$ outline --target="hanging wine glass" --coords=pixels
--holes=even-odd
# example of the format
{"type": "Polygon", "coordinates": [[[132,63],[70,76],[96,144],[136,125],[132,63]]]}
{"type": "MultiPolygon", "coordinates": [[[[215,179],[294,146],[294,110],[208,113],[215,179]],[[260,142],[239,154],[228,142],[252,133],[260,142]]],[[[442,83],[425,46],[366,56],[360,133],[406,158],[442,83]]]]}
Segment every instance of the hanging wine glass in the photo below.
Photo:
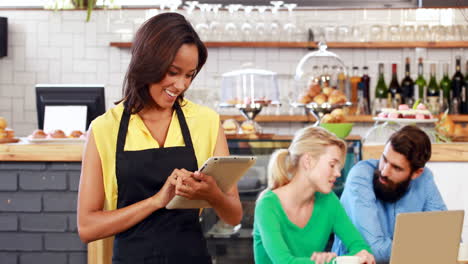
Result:
{"type": "Polygon", "coordinates": [[[295,34],[297,30],[297,28],[296,23],[294,19],[293,10],[297,5],[298,4],[291,3],[289,4],[284,4],[288,11],[288,13],[284,20],[284,24],[283,29],[284,32],[286,37],[286,41],[291,42],[295,41],[295,34]]]}

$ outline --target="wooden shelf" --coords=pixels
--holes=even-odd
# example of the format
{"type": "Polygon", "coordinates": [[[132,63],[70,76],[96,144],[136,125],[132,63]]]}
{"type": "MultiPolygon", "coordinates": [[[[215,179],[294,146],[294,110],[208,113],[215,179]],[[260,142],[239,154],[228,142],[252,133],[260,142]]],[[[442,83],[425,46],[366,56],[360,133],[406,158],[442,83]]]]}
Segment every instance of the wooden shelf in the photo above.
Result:
{"type": "MultiPolygon", "coordinates": [[[[379,49],[388,48],[468,48],[468,41],[446,41],[440,42],[426,41],[412,42],[408,41],[406,42],[327,42],[327,46],[330,48],[381,48],[379,49]]],[[[317,42],[205,42],[206,47],[228,47],[251,48],[310,48],[312,49],[317,48],[317,42]]],[[[109,46],[121,48],[130,48],[132,44],[131,42],[111,42],[109,46]]]]}
{"type": "MultiPolygon", "coordinates": [[[[303,115],[258,115],[255,119],[255,121],[263,123],[280,122],[314,122],[315,120],[314,116],[308,115],[309,116],[303,115]]],[[[345,122],[350,122],[354,123],[359,122],[368,123],[375,122],[371,115],[367,115],[351,116],[345,116],[345,122]]],[[[227,119],[234,119],[240,122],[246,120],[242,115],[221,115],[221,120],[223,121],[227,119]]],[[[450,115],[454,122],[468,122],[468,115],[450,115]]]]}

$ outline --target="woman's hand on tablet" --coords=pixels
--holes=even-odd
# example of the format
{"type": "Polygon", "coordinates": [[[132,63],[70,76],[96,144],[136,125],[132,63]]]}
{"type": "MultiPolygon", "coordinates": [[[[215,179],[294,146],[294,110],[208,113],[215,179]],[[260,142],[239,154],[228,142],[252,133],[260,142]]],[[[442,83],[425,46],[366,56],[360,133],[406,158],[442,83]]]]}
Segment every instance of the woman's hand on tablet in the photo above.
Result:
{"type": "Polygon", "coordinates": [[[192,200],[205,200],[209,202],[217,197],[222,194],[221,190],[218,187],[215,180],[210,176],[197,171],[197,172],[192,173],[190,177],[184,177],[180,179],[177,179],[177,183],[175,193],[176,194],[192,200]]]}
{"type": "Polygon", "coordinates": [[[175,195],[175,191],[178,180],[178,179],[182,179],[187,177],[191,177],[192,172],[190,172],[184,169],[175,169],[167,179],[165,183],[158,193],[157,193],[153,196],[155,200],[156,205],[158,208],[162,208],[166,206],[171,200],[175,195]]]}

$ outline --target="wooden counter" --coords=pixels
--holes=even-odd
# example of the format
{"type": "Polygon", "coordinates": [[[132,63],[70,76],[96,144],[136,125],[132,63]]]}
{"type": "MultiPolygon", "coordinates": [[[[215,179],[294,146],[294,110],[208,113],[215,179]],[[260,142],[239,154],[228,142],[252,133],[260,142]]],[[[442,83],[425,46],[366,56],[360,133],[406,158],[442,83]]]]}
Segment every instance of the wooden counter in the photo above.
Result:
{"type": "Polygon", "coordinates": [[[84,147],[84,143],[70,144],[30,144],[23,141],[19,143],[5,144],[0,144],[0,161],[50,161],[73,162],[81,162],[82,158],[82,152],[84,147]]]}
{"type": "MultiPolygon", "coordinates": [[[[11,144],[0,144],[0,161],[48,161],[77,162],[81,161],[84,144],[39,144],[17,143],[11,144]]],[[[456,161],[468,161],[468,143],[447,143],[443,144],[433,144],[431,161],[456,161]]],[[[373,158],[378,159],[383,151],[384,145],[364,145],[362,148],[363,159],[373,158]]],[[[280,139],[287,140],[293,138],[289,136],[278,136],[274,139],[280,139]]],[[[358,137],[351,135],[346,139],[351,140],[358,140],[358,137]]]]}
{"type": "MultiPolygon", "coordinates": [[[[430,161],[435,162],[468,162],[468,143],[445,143],[443,144],[432,144],[432,155],[430,161]]],[[[362,154],[363,160],[368,159],[379,159],[384,149],[384,145],[364,145],[362,148],[362,154]]]]}

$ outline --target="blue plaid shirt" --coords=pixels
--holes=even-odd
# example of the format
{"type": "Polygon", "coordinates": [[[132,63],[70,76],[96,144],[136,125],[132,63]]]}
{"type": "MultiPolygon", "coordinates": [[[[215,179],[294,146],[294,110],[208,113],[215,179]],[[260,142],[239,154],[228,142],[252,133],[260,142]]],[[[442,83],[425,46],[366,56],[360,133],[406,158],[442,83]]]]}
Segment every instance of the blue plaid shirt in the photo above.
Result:
{"type": "MultiPolygon", "coordinates": [[[[394,203],[385,203],[376,199],[373,189],[373,174],[378,165],[378,160],[366,160],[358,163],[352,168],[346,180],[345,188],[341,197],[342,204],[351,220],[369,244],[377,261],[389,261],[390,257],[395,223],[397,214],[410,212],[435,211],[447,210],[446,206],[436,186],[432,172],[426,167],[421,176],[411,181],[409,186],[409,190],[401,199],[394,203]]],[[[346,249],[337,236],[335,239],[332,250],[339,255],[343,255],[347,253],[346,249]]]]}

